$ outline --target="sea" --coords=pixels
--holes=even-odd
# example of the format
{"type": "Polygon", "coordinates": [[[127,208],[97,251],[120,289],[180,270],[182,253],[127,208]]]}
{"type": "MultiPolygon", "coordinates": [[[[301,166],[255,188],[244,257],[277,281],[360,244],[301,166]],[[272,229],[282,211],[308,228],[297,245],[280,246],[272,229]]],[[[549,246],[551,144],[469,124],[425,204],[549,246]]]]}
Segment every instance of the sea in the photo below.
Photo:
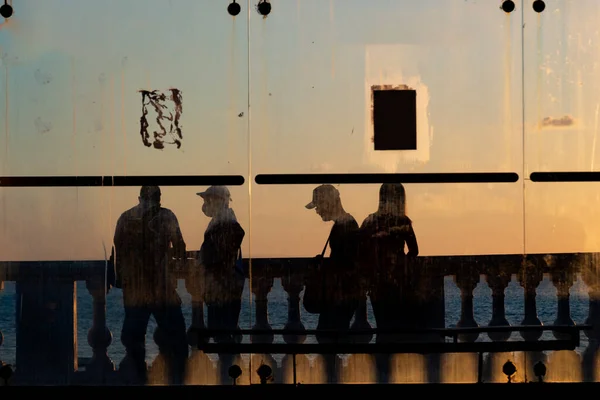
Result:
{"type": "MultiPolygon", "coordinates": [[[[4,290],[0,291],[0,329],[5,339],[0,349],[0,360],[15,365],[16,345],[16,288],[14,282],[5,282],[4,290]]],[[[112,289],[107,296],[107,325],[113,335],[113,340],[108,349],[108,354],[116,365],[124,358],[125,350],[120,340],[124,316],[121,289],[112,289]]],[[[92,351],[87,341],[87,333],[92,325],[92,298],[85,286],[85,282],[77,282],[77,336],[78,356],[81,360],[92,357],[92,351]]],[[[284,290],[279,279],[275,279],[274,285],[268,296],[269,322],[273,329],[282,329],[287,321],[288,305],[287,301],[288,295],[284,290]]],[[[556,320],[557,307],[556,289],[546,275],[537,290],[537,301],[538,317],[545,325],[552,324],[556,320]]],[[[523,290],[514,276],[505,292],[505,305],[506,317],[511,325],[519,325],[523,318],[524,304],[523,290]]],[[[588,288],[578,275],[570,291],[571,317],[576,324],[583,324],[588,316],[589,304],[588,288]]],[[[486,326],[492,315],[492,293],[483,276],[474,292],[474,316],[480,326],[486,326]]],[[[446,327],[455,327],[460,317],[460,291],[451,277],[445,277],[445,319],[446,327]]],[[[248,281],[246,281],[243,304],[240,319],[240,327],[247,329],[252,327],[254,305],[248,289],[248,281]]],[[[150,364],[158,354],[158,349],[153,340],[153,333],[156,325],[152,317],[148,326],[146,342],[147,350],[147,360],[150,364]]],[[[183,302],[183,311],[189,327],[191,320],[191,296],[187,293],[183,281],[179,281],[178,290],[183,302]]],[[[302,309],[302,322],[307,329],[315,329],[318,316],[308,313],[302,309]]],[[[368,319],[372,327],[376,327],[370,302],[367,306],[368,319]]],[[[577,351],[582,352],[587,345],[587,337],[581,333],[581,347],[577,351]]],[[[514,332],[509,340],[520,340],[519,332],[514,332]]],[[[541,339],[553,339],[551,332],[545,332],[541,339]]],[[[490,341],[486,334],[481,334],[477,341],[490,341]]],[[[308,336],[307,343],[315,339],[308,336]]],[[[275,341],[283,341],[276,336],[275,341]]]]}

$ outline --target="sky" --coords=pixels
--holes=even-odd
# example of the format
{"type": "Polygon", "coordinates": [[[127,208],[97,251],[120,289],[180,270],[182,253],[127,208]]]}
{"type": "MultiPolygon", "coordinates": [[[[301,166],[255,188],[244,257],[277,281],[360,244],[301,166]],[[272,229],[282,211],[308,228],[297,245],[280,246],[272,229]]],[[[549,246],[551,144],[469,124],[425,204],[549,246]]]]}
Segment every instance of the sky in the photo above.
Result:
{"type": "MultiPolygon", "coordinates": [[[[246,232],[243,255],[255,257],[310,257],[321,251],[331,225],[303,206],[310,201],[313,185],[263,186],[252,183],[258,173],[433,172],[518,172],[519,182],[498,184],[407,184],[408,207],[422,255],[445,255],[596,251],[600,250],[599,184],[535,183],[526,179],[533,171],[590,171],[600,169],[597,135],[600,105],[599,42],[600,3],[595,0],[548,0],[545,13],[536,14],[526,0],[522,21],[520,0],[512,15],[499,10],[500,0],[272,0],[273,13],[264,19],[243,0],[241,14],[234,18],[226,13],[227,0],[142,0],[116,1],[22,0],[14,3],[15,16],[0,24],[0,176],[49,175],[197,175],[234,174],[246,176],[245,186],[231,187],[233,208],[246,232]],[[407,85],[417,91],[418,150],[412,151],[374,152],[370,116],[371,85],[407,85]],[[167,90],[173,87],[183,91],[182,148],[168,145],[162,150],[145,147],[140,136],[141,90],[167,90]]],[[[57,260],[102,259],[111,242],[117,217],[137,202],[138,187],[102,188],[0,188],[0,257],[4,260],[57,260]]],[[[189,250],[199,249],[208,220],[201,212],[200,187],[163,187],[163,205],[176,212],[189,250]]],[[[377,208],[378,185],[339,185],[344,207],[360,223],[377,208]]]]}

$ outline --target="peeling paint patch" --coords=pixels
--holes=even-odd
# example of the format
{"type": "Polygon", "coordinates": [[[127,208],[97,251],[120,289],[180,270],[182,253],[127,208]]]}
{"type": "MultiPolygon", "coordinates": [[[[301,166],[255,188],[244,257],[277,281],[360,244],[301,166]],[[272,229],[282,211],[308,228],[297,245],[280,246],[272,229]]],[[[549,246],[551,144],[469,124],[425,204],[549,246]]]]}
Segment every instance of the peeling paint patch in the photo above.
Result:
{"type": "Polygon", "coordinates": [[[429,113],[430,103],[429,85],[421,75],[421,65],[430,61],[428,52],[420,46],[399,44],[367,44],[365,50],[364,110],[364,130],[362,134],[363,146],[363,162],[373,165],[386,172],[390,173],[409,170],[430,162],[434,128],[431,123],[429,113]],[[399,151],[378,151],[374,149],[375,136],[372,109],[373,86],[412,89],[416,91],[417,143],[417,150],[399,151]]]}
{"type": "Polygon", "coordinates": [[[159,149],[164,149],[165,144],[174,144],[178,149],[181,147],[183,138],[180,120],[182,113],[182,92],[178,89],[172,88],[166,91],[152,90],[154,91],[141,90],[142,98],[142,115],[140,119],[140,133],[144,146],[159,149]],[[155,120],[155,124],[150,122],[155,120]]]}

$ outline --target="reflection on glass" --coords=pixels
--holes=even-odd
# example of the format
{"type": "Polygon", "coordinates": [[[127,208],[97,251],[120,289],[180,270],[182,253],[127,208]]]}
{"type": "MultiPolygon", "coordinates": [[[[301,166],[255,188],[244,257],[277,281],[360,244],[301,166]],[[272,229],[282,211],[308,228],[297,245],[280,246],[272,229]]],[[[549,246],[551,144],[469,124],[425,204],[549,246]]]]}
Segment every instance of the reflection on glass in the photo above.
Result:
{"type": "Polygon", "coordinates": [[[533,11],[531,2],[515,1],[515,12],[505,13],[495,4],[458,0],[342,1],[304,0],[279,2],[261,16],[244,1],[236,17],[227,13],[227,4],[189,1],[106,3],[58,1],[14,4],[16,14],[0,22],[0,176],[27,176],[238,175],[246,178],[243,186],[160,186],[160,209],[149,190],[138,187],[9,187],[0,179],[0,246],[4,260],[0,265],[0,328],[3,333],[0,374],[15,369],[11,382],[26,384],[240,384],[265,383],[506,382],[502,369],[507,359],[517,367],[512,382],[536,380],[536,362],[547,366],[546,381],[596,380],[597,331],[586,329],[576,350],[492,352],[481,359],[473,353],[414,354],[420,346],[514,346],[568,338],[564,330],[528,331],[523,326],[569,326],[598,323],[600,294],[596,202],[600,198],[594,184],[577,182],[531,182],[528,174],[538,171],[595,171],[597,142],[596,53],[598,4],[592,0],[548,1],[544,12],[533,11]],[[279,185],[255,184],[255,174],[514,172],[519,182],[496,183],[279,185]],[[409,93],[409,105],[385,104],[399,110],[381,126],[373,89],[409,93]],[[349,345],[341,354],[287,354],[259,350],[266,345],[336,345],[349,345]],[[355,347],[408,343],[405,353],[353,354],[355,347]],[[369,328],[449,328],[439,333],[380,333],[369,328]],[[515,331],[455,332],[454,328],[510,327],[515,331]],[[380,133],[394,138],[400,142],[380,146],[380,133]]]}

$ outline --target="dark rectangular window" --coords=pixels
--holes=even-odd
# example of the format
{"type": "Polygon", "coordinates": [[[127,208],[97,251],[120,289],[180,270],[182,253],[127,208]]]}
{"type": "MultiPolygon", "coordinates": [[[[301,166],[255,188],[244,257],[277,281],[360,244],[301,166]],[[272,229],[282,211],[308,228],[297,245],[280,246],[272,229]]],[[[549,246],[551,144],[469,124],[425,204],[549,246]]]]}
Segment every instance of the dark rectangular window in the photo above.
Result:
{"type": "Polygon", "coordinates": [[[384,90],[373,88],[372,98],[373,103],[374,145],[375,150],[417,150],[416,110],[416,90],[408,90],[388,89],[384,90]]]}

